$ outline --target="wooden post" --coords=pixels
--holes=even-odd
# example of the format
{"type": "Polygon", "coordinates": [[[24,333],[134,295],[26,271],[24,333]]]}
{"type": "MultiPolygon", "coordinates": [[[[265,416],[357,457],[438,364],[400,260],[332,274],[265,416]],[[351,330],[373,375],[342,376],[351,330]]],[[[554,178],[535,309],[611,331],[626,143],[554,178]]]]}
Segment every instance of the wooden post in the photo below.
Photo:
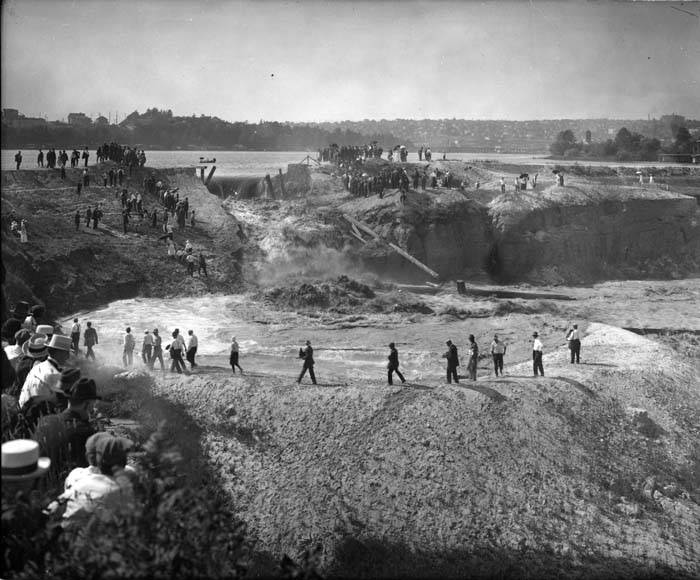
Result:
{"type": "Polygon", "coordinates": [[[203,183],[205,178],[205,176],[204,178],[205,166],[202,166],[200,169],[200,178],[203,183]]]}
{"type": "Polygon", "coordinates": [[[212,167],[205,181],[204,182],[205,185],[208,185],[211,180],[216,169],[216,166],[212,166],[212,167]]]}
{"type": "Polygon", "coordinates": [[[282,171],[281,167],[278,171],[279,171],[279,176],[282,194],[282,196],[286,198],[286,194],[283,177],[282,171]]]}

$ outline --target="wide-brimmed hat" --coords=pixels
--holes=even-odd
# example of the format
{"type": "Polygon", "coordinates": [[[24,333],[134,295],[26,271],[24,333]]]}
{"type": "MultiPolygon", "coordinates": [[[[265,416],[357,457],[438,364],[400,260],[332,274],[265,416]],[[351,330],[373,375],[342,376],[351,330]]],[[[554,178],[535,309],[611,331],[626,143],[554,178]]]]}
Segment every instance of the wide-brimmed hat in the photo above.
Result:
{"type": "Polygon", "coordinates": [[[46,347],[47,335],[37,333],[32,336],[23,344],[22,349],[23,354],[31,358],[39,359],[48,356],[48,351],[46,347]]]}
{"type": "Polygon", "coordinates": [[[11,314],[16,318],[20,318],[25,319],[29,313],[30,305],[25,301],[20,301],[15,304],[13,309],[11,310],[11,314]]]}
{"type": "Polygon", "coordinates": [[[71,338],[69,336],[54,334],[47,345],[48,348],[70,352],[72,344],[71,338]]]}
{"type": "Polygon", "coordinates": [[[537,336],[538,338],[538,334],[537,332],[533,332],[533,335],[532,336],[536,338],[537,336]]]}
{"type": "Polygon", "coordinates": [[[51,463],[50,457],[39,457],[39,446],[38,442],[27,439],[16,439],[2,444],[1,453],[1,468],[3,481],[17,481],[34,479],[43,475],[47,472],[51,463]]]}
{"type": "Polygon", "coordinates": [[[83,377],[76,381],[67,392],[69,399],[81,401],[102,399],[102,397],[97,394],[96,384],[94,380],[83,377]]]}
{"type": "Polygon", "coordinates": [[[389,348],[393,348],[395,347],[395,343],[393,342],[392,342],[388,344],[389,348]]]}
{"type": "Polygon", "coordinates": [[[49,335],[53,335],[55,331],[54,327],[51,325],[38,325],[36,329],[36,333],[40,334],[49,335]]]}
{"type": "Polygon", "coordinates": [[[66,368],[61,371],[61,376],[60,381],[61,389],[68,394],[71,388],[80,378],[80,369],[76,368],[66,368]]]}

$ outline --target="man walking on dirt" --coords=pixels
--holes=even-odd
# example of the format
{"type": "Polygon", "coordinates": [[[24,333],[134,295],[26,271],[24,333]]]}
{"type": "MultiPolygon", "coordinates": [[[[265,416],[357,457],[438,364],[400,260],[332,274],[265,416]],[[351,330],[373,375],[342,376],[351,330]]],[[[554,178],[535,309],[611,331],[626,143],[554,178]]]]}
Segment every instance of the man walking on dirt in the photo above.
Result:
{"type": "Polygon", "coordinates": [[[131,332],[131,327],[126,327],[126,333],[123,340],[123,353],[122,360],[124,366],[133,366],[133,351],[135,347],[135,340],[131,332]]]}
{"type": "Polygon", "coordinates": [[[580,350],[581,346],[580,335],[577,324],[574,324],[572,329],[569,332],[566,338],[568,342],[571,355],[570,361],[572,365],[576,361],[576,364],[580,363],[580,350]]]}
{"type": "Polygon", "coordinates": [[[153,337],[147,329],[144,333],[142,344],[142,351],[141,353],[142,361],[145,365],[150,366],[153,348],[153,337]]]}
{"type": "Polygon", "coordinates": [[[317,384],[314,371],[313,349],[311,345],[310,341],[306,340],[306,349],[300,349],[299,354],[299,358],[303,358],[304,362],[302,370],[298,378],[297,383],[300,384],[303,377],[308,370],[311,379],[313,384],[316,385],[317,384]]]}
{"type": "Polygon", "coordinates": [[[81,331],[80,325],[78,321],[78,318],[74,318],[73,324],[71,330],[70,337],[71,335],[71,344],[73,352],[77,356],[79,352],[79,343],[81,331]]]}
{"type": "Polygon", "coordinates": [[[476,380],[476,375],[477,365],[479,350],[474,335],[470,334],[469,337],[469,349],[470,355],[468,365],[469,376],[470,380],[476,380]]]}
{"type": "Polygon", "coordinates": [[[155,360],[159,360],[161,369],[159,370],[164,371],[165,369],[162,350],[162,340],[156,327],[153,331],[153,347],[152,354],[150,360],[150,368],[154,369],[155,360]]]}
{"type": "Polygon", "coordinates": [[[502,377],[503,374],[503,358],[506,351],[506,344],[500,341],[498,335],[494,335],[494,338],[491,344],[491,352],[493,360],[494,366],[495,375],[499,377],[499,371],[502,377]]]}
{"type": "Polygon", "coordinates": [[[187,348],[186,357],[187,361],[191,364],[191,370],[198,366],[195,362],[195,357],[197,352],[198,344],[198,339],[196,335],[194,335],[193,330],[188,330],[187,348]]]}
{"type": "Polygon", "coordinates": [[[239,345],[237,341],[235,335],[232,339],[230,347],[230,357],[229,362],[234,375],[236,367],[238,367],[242,376],[243,370],[239,364],[239,345]]]}
{"type": "Polygon", "coordinates": [[[447,383],[452,383],[452,379],[454,378],[455,383],[459,383],[459,378],[457,372],[457,368],[459,365],[458,352],[457,348],[450,339],[446,343],[448,350],[441,357],[447,359],[447,383]]]}
{"type": "Polygon", "coordinates": [[[96,331],[92,326],[92,324],[89,320],[86,324],[87,327],[84,333],[84,344],[87,350],[86,353],[86,358],[92,358],[93,361],[95,361],[95,355],[93,349],[94,345],[98,344],[98,339],[96,331]]]}
{"type": "Polygon", "coordinates": [[[393,384],[393,374],[395,371],[397,375],[403,384],[406,380],[399,370],[399,362],[397,349],[395,348],[395,344],[396,343],[392,342],[388,345],[390,349],[390,353],[388,357],[389,362],[387,367],[388,371],[388,384],[391,385],[393,384]]]}
{"type": "Polygon", "coordinates": [[[534,340],[533,343],[533,373],[536,378],[538,375],[538,369],[542,377],[544,375],[543,364],[542,360],[543,350],[543,345],[541,341],[538,336],[538,332],[534,332],[532,336],[534,340]]]}

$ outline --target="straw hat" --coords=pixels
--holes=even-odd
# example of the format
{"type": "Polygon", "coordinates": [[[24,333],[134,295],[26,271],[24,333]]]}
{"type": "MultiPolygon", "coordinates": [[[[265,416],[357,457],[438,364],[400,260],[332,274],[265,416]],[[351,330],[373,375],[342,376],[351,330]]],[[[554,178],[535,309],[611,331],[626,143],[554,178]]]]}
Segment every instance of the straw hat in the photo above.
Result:
{"type": "Polygon", "coordinates": [[[72,344],[71,338],[69,336],[53,334],[50,341],[47,345],[48,348],[70,352],[72,344]]]}
{"type": "Polygon", "coordinates": [[[55,331],[54,327],[51,325],[38,325],[36,329],[36,333],[38,334],[53,335],[55,331]]]}
{"type": "Polygon", "coordinates": [[[35,334],[21,346],[23,354],[31,358],[39,359],[48,356],[48,351],[46,347],[47,336],[44,334],[35,334]]]}
{"type": "Polygon", "coordinates": [[[39,457],[39,446],[38,442],[27,439],[17,439],[2,444],[1,458],[2,480],[10,482],[34,479],[43,476],[49,469],[51,461],[48,457],[39,457]]]}

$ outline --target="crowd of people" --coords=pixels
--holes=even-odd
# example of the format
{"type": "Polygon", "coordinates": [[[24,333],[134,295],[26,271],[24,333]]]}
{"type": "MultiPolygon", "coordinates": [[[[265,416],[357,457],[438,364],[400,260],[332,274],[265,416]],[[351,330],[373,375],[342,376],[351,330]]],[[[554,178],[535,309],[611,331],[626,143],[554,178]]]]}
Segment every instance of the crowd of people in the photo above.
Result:
{"type": "Polygon", "coordinates": [[[144,167],[146,163],[146,155],[144,150],[112,142],[113,143],[105,143],[97,148],[96,155],[98,163],[107,161],[111,161],[120,165],[124,165],[129,168],[129,174],[131,174],[133,168],[144,167]]]}

